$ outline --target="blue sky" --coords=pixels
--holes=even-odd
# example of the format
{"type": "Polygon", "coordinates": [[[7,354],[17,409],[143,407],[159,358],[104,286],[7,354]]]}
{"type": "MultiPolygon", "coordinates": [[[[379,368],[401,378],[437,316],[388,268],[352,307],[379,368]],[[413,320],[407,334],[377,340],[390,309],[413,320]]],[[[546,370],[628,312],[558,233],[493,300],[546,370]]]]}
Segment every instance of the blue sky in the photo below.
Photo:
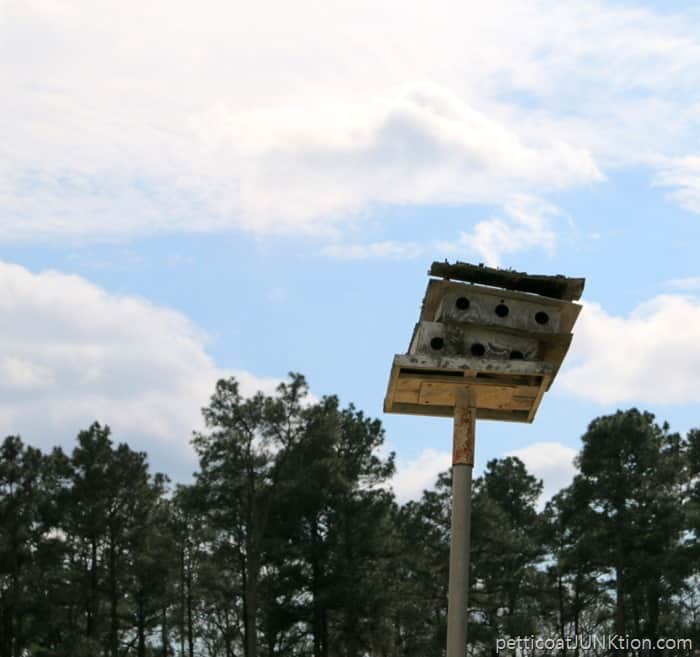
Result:
{"type": "Polygon", "coordinates": [[[217,378],[235,374],[247,392],[270,389],[290,371],[303,372],[315,395],[336,394],[383,421],[399,466],[395,489],[402,500],[418,495],[449,462],[451,427],[447,420],[383,415],[382,404],[392,356],[406,350],[433,260],[467,260],[541,273],[587,277],[584,306],[568,360],[532,425],[481,422],[477,431],[477,470],[490,458],[517,453],[553,492],[572,475],[571,459],[588,422],[598,415],[634,405],[651,410],[681,432],[700,425],[700,270],[700,16],[691,3],[500,1],[478,8],[455,3],[294,3],[294,10],[274,4],[151,2],[139,9],[108,2],[35,2],[0,2],[0,128],[0,420],[0,434],[20,433],[29,444],[70,446],[75,432],[97,419],[114,427],[115,437],[149,452],[153,465],[184,481],[195,465],[187,442],[217,378]]]}

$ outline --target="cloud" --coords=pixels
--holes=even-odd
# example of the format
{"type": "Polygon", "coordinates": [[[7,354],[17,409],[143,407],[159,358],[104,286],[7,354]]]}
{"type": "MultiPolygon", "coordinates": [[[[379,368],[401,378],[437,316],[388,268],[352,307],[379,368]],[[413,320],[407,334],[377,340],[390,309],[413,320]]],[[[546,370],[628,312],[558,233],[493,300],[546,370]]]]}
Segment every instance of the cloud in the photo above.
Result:
{"type": "MultiPolygon", "coordinates": [[[[495,218],[477,223],[471,234],[461,233],[460,242],[454,250],[470,248],[482,257],[487,264],[494,266],[501,264],[501,256],[537,247],[543,249],[551,255],[555,249],[556,233],[552,230],[549,219],[561,213],[556,207],[537,198],[519,196],[509,200],[504,209],[509,221],[495,218]]],[[[449,244],[443,244],[440,248],[445,249],[449,244]]]]}
{"type": "Polygon", "coordinates": [[[690,277],[675,279],[673,279],[667,282],[667,285],[673,288],[687,292],[691,291],[700,290],[700,275],[695,277],[690,277]]]}
{"type": "MultiPolygon", "coordinates": [[[[508,452],[505,456],[516,456],[524,462],[529,472],[544,483],[543,495],[540,499],[541,507],[553,495],[570,483],[575,472],[573,461],[577,451],[557,442],[539,442],[520,449],[508,452]]],[[[423,491],[432,489],[439,473],[449,470],[451,466],[451,453],[438,451],[430,447],[421,451],[416,458],[408,460],[399,460],[395,476],[392,481],[393,490],[399,503],[419,499],[423,491]]]]}
{"type": "Polygon", "coordinates": [[[322,249],[322,254],[328,257],[341,260],[361,260],[377,258],[386,259],[409,259],[418,257],[425,252],[427,246],[414,242],[386,241],[361,244],[349,244],[339,243],[326,245],[322,249]]]}
{"type": "MultiPolygon", "coordinates": [[[[602,176],[588,151],[555,141],[535,145],[524,142],[514,130],[472,108],[457,96],[438,85],[423,83],[405,86],[363,103],[332,104],[310,112],[288,107],[271,110],[241,112],[220,107],[190,118],[190,131],[181,137],[183,152],[175,157],[169,178],[155,167],[144,171],[135,161],[135,173],[125,177],[107,171],[73,170],[67,162],[56,170],[22,171],[5,176],[4,202],[10,211],[0,223],[0,237],[22,239],[35,233],[104,236],[165,230],[213,230],[234,226],[261,234],[299,232],[331,234],[338,223],[379,204],[409,204],[483,202],[500,199],[512,189],[554,189],[600,180],[602,176]],[[198,202],[204,205],[203,218],[195,219],[191,209],[198,202]]],[[[480,237],[486,241],[501,241],[503,237],[492,233],[480,237]]]]}
{"type": "Polygon", "coordinates": [[[503,255],[539,247],[550,255],[555,251],[557,235],[552,226],[551,218],[560,216],[561,212],[555,206],[535,197],[520,195],[512,198],[504,205],[505,218],[495,217],[478,222],[470,232],[460,232],[458,238],[451,240],[438,240],[426,243],[391,241],[357,244],[338,243],[326,245],[322,250],[323,255],[343,260],[358,260],[374,258],[409,259],[429,254],[451,255],[461,256],[465,253],[472,253],[490,266],[499,266],[503,255]]]}
{"type": "Polygon", "coordinates": [[[655,179],[655,185],[674,188],[668,195],[684,208],[693,213],[700,214],[700,156],[688,156],[669,160],[658,173],[655,179]]]}
{"type": "MultiPolygon", "coordinates": [[[[67,3],[10,0],[0,4],[0,73],[4,107],[0,119],[0,240],[106,239],[168,231],[217,231],[236,227],[263,235],[274,233],[336,234],[380,204],[503,202],[513,193],[546,195],[549,191],[602,180],[602,167],[638,164],[659,167],[659,158],[682,158],[697,138],[700,121],[700,47],[696,12],[656,14],[653,10],[600,1],[498,0],[478,8],[443,1],[408,8],[397,0],[345,2],[304,0],[288,7],[266,1],[245,5],[209,0],[199,4],[158,0],[140,6],[83,0],[67,3]]],[[[506,242],[503,225],[485,224],[478,236],[487,245],[506,242]]],[[[689,190],[682,202],[696,203],[689,190]]]]}
{"type": "Polygon", "coordinates": [[[426,447],[414,460],[399,460],[396,467],[396,473],[392,481],[392,486],[398,502],[404,503],[410,500],[415,500],[419,499],[423,491],[432,489],[437,479],[438,474],[451,468],[451,452],[442,452],[426,447]]]}
{"type": "Polygon", "coordinates": [[[514,456],[523,461],[529,473],[542,480],[544,485],[543,492],[539,502],[541,506],[556,493],[570,484],[576,471],[573,461],[577,451],[558,442],[539,442],[517,450],[508,452],[507,456],[514,456]]]}
{"type": "Polygon", "coordinates": [[[241,193],[243,224],[253,230],[273,231],[288,228],[287,223],[309,230],[321,230],[319,223],[341,215],[353,215],[377,203],[400,204],[455,203],[500,199],[514,187],[551,189],[600,180],[601,175],[589,153],[557,142],[535,146],[522,142],[517,133],[470,107],[455,95],[436,85],[424,83],[401,88],[361,106],[336,107],[331,117],[316,113],[310,117],[282,111],[271,113],[263,125],[259,114],[244,121],[232,115],[228,120],[227,138],[233,144],[244,144],[254,165],[237,179],[241,193]],[[255,137],[256,127],[266,138],[255,137]]]}
{"type": "Polygon", "coordinates": [[[217,367],[205,350],[206,336],[183,314],[136,297],[113,295],[80,277],[51,271],[35,274],[22,267],[0,262],[0,313],[3,318],[0,343],[0,436],[19,432],[28,443],[49,447],[57,443],[68,444],[77,432],[96,420],[111,426],[117,440],[145,441],[163,454],[169,451],[185,460],[192,456],[188,446],[191,431],[201,426],[200,408],[207,404],[217,379],[235,374],[245,395],[260,389],[271,393],[279,381],[257,377],[246,371],[223,370],[217,367]]]}
{"type": "Polygon", "coordinates": [[[700,300],[692,297],[673,295],[660,295],[636,307],[627,317],[610,315],[597,303],[586,303],[577,322],[571,353],[556,385],[567,393],[603,404],[626,403],[680,404],[700,401],[700,351],[696,348],[700,338],[700,300]]]}

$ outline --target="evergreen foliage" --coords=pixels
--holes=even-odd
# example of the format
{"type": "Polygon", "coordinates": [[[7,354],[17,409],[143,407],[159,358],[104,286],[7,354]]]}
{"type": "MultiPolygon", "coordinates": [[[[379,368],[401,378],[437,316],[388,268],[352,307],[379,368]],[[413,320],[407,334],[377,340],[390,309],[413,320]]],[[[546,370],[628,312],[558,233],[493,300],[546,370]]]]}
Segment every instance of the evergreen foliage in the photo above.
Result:
{"type": "MultiPolygon", "coordinates": [[[[294,374],[272,394],[242,398],[236,379],[220,380],[203,414],[207,428],[192,439],[200,463],[192,484],[171,486],[166,476],[150,472],[146,454],[113,442],[109,428],[96,423],[79,433],[74,451],[43,453],[11,435],[0,444],[0,657],[443,657],[445,644],[451,483],[447,472],[417,500],[398,505],[388,484],[394,472],[394,454],[384,455],[382,425],[351,406],[342,409],[336,396],[312,400],[303,376],[294,374]]],[[[496,639],[534,635],[564,640],[616,632],[640,638],[687,637],[700,645],[700,429],[681,437],[648,413],[633,409],[594,419],[583,437],[574,481],[539,509],[542,485],[515,456],[491,461],[473,484],[473,520],[468,654],[495,655],[496,639]]],[[[537,654],[575,654],[557,650],[537,654]]]]}

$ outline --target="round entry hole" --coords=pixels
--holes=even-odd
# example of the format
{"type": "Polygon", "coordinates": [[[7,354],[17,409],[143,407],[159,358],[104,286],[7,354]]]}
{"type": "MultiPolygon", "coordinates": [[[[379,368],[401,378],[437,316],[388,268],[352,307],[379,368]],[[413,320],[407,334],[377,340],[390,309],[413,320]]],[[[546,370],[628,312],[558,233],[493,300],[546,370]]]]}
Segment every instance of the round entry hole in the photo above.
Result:
{"type": "Polygon", "coordinates": [[[469,308],[470,304],[469,299],[465,297],[458,297],[456,300],[456,307],[460,310],[466,310],[469,308]]]}
{"type": "Polygon", "coordinates": [[[479,343],[474,343],[473,345],[472,343],[470,350],[472,355],[475,356],[479,357],[484,355],[485,353],[485,348],[483,344],[479,343]]]}
{"type": "Polygon", "coordinates": [[[514,350],[510,352],[510,359],[519,360],[519,359],[523,359],[524,357],[522,352],[517,350],[514,350]]]}
{"type": "Polygon", "coordinates": [[[549,316],[546,312],[542,311],[538,311],[535,316],[535,320],[538,324],[543,325],[547,324],[549,320],[549,316]]]}
{"type": "Polygon", "coordinates": [[[502,303],[496,306],[495,311],[496,315],[502,318],[504,318],[509,315],[509,310],[508,306],[502,303]]]}
{"type": "Polygon", "coordinates": [[[430,343],[431,347],[435,350],[440,350],[444,347],[444,342],[442,338],[440,337],[435,337],[431,339],[430,343]]]}

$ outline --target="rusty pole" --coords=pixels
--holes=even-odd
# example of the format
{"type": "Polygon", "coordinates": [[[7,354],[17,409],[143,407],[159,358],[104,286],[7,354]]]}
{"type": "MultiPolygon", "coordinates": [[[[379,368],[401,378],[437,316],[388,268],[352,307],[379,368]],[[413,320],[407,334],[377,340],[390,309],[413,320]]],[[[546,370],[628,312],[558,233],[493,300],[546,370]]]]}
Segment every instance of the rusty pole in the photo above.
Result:
{"type": "Polygon", "coordinates": [[[447,640],[447,657],[464,657],[466,649],[470,550],[471,495],[472,472],[474,461],[474,451],[476,407],[473,389],[466,389],[458,392],[455,400],[454,417],[452,482],[452,504],[448,599],[447,640]]]}

